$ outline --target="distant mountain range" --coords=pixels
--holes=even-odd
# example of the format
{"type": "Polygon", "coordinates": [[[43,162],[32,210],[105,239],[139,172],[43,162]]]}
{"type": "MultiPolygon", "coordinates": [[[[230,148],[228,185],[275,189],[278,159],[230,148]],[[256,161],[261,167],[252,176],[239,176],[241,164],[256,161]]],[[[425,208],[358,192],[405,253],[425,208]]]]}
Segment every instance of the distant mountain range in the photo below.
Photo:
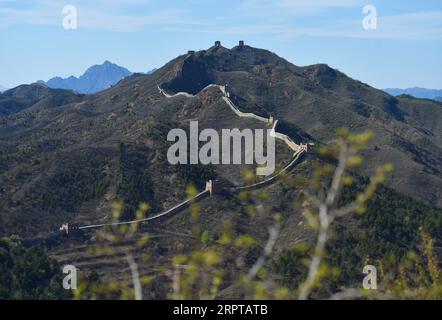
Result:
{"type": "Polygon", "coordinates": [[[79,93],[89,94],[104,90],[119,82],[123,78],[132,74],[129,70],[108,61],[106,61],[100,65],[95,65],[88,68],[84,74],[79,77],[71,76],[67,78],[56,77],[52,78],[46,82],[40,80],[39,83],[45,83],[48,87],[56,89],[69,89],[79,93]]]}
{"type": "Polygon", "coordinates": [[[421,98],[437,100],[442,102],[442,90],[434,89],[429,89],[417,87],[412,88],[403,89],[395,88],[388,88],[383,90],[390,94],[390,95],[397,96],[404,94],[410,95],[417,98],[421,98]]]}
{"type": "MultiPolygon", "coordinates": [[[[117,83],[122,79],[132,74],[132,72],[125,68],[105,60],[104,64],[89,67],[84,74],[79,77],[71,76],[67,78],[56,77],[52,78],[46,82],[42,81],[39,81],[40,84],[45,84],[49,87],[55,89],[69,89],[78,93],[89,94],[98,92],[109,88],[117,83]]],[[[155,69],[148,72],[148,74],[155,71],[155,69]]]]}

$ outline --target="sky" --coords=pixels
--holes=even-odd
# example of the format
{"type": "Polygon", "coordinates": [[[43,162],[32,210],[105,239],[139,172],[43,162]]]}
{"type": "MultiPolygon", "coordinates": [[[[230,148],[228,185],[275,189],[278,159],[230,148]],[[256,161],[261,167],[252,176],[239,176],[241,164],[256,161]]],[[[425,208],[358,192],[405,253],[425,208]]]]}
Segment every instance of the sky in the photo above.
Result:
{"type": "Polygon", "coordinates": [[[356,79],[378,88],[397,87],[402,88],[411,87],[442,88],[442,0],[403,1],[399,0],[240,0],[67,0],[0,0],[0,86],[11,88],[20,84],[50,79],[55,76],[79,76],[90,66],[108,60],[123,66],[134,72],[144,72],[160,67],[173,58],[190,50],[208,49],[215,40],[220,40],[225,47],[234,47],[241,39],[251,46],[268,49],[298,66],[325,63],[356,79]],[[72,11],[62,13],[66,5],[74,6],[77,13],[77,29],[68,29],[62,22],[71,17],[72,11]],[[376,9],[376,27],[373,23],[374,8],[376,9]],[[369,17],[371,23],[368,29],[364,23],[369,17]],[[370,4],[370,11],[364,13],[364,8],[370,4]]]}

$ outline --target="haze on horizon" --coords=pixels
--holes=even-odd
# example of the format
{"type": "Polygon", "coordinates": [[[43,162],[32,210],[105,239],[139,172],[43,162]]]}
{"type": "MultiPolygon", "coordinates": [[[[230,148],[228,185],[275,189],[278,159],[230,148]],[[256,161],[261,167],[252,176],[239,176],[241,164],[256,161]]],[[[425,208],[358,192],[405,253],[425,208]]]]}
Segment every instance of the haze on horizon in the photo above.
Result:
{"type": "Polygon", "coordinates": [[[55,76],[80,76],[89,66],[109,60],[136,72],[146,72],[189,50],[206,49],[219,39],[225,47],[233,47],[240,40],[245,40],[248,45],[268,49],[299,66],[321,63],[325,63],[342,71],[352,77],[378,88],[397,87],[402,88],[411,87],[442,88],[442,64],[439,59],[442,48],[442,2],[435,0],[426,0],[412,3],[395,0],[375,0],[371,1],[351,0],[312,0],[307,2],[299,0],[276,0],[271,2],[260,0],[230,0],[222,2],[195,0],[182,1],[136,0],[97,0],[93,1],[75,0],[69,1],[78,9],[78,30],[64,30],[62,23],[65,16],[62,11],[65,4],[58,1],[40,0],[19,1],[13,0],[0,0],[0,85],[11,88],[20,84],[50,79],[55,76]],[[365,30],[361,24],[365,16],[362,9],[367,5],[373,5],[377,11],[377,30],[365,30]]]}

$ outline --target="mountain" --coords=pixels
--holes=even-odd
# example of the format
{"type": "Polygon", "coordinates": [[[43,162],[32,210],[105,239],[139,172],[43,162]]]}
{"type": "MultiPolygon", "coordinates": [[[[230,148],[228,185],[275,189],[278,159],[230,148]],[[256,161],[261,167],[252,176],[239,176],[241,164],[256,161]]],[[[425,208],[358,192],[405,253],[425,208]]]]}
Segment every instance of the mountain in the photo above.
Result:
{"type": "MultiPolygon", "coordinates": [[[[6,194],[17,188],[22,190],[14,195],[16,205],[4,207],[0,212],[14,212],[11,217],[18,217],[39,211],[49,191],[54,199],[50,208],[43,207],[48,213],[57,208],[58,214],[74,215],[86,198],[84,189],[72,190],[75,185],[60,183],[66,179],[84,179],[79,185],[105,183],[107,192],[118,190],[113,179],[118,158],[123,156],[118,146],[130,144],[124,150],[146,152],[144,159],[162,159],[159,146],[153,147],[159,136],[149,136],[156,132],[163,135],[167,126],[189,123],[186,119],[198,118],[202,126],[219,128],[242,127],[248,122],[225,112],[216,90],[205,90],[196,99],[186,102],[179,99],[164,99],[157,89],[157,84],[170,93],[183,91],[195,94],[211,83],[228,84],[231,99],[245,112],[252,112],[267,118],[271,115],[280,120],[291,134],[297,137],[308,137],[315,142],[328,145],[338,128],[345,127],[359,131],[371,129],[376,136],[366,153],[367,163],[365,174],[381,163],[393,162],[398,173],[390,179],[389,185],[400,192],[432,205],[442,206],[442,107],[439,103],[406,96],[394,97],[348,77],[341,72],[322,64],[303,67],[296,66],[266,50],[243,46],[230,49],[219,47],[177,57],[151,75],[136,74],[125,78],[112,88],[93,95],[80,96],[64,90],[47,88],[38,84],[18,87],[0,95],[0,112],[3,116],[0,127],[0,137],[7,147],[0,158],[0,180],[10,187],[5,189],[6,194]],[[27,163],[31,164],[36,161],[40,165],[28,167],[29,180],[13,179],[17,164],[23,170],[27,163]],[[26,155],[26,162],[10,162],[14,155],[21,160],[20,150],[32,144],[32,152],[26,155]],[[209,112],[215,112],[219,119],[214,122],[209,112]],[[140,141],[150,141],[147,146],[140,141]],[[7,132],[7,141],[2,135],[7,132]],[[7,176],[8,182],[2,181],[7,176]]],[[[155,203],[170,203],[169,196],[158,191],[150,196],[155,203]]],[[[238,172],[227,172],[222,174],[233,183],[238,183],[238,172]]],[[[164,178],[149,170],[149,179],[164,178]]],[[[156,165],[168,170],[168,165],[160,162],[156,165]]],[[[155,165],[146,163],[147,168],[155,165]]]]}
{"type": "MultiPolygon", "coordinates": [[[[415,248],[421,224],[431,231],[436,230],[436,243],[440,243],[442,195],[442,105],[434,101],[418,99],[406,95],[395,97],[367,85],[323,64],[299,67],[267,50],[242,45],[229,49],[217,45],[208,49],[179,56],[151,74],[134,74],[123,79],[111,88],[92,95],[82,95],[66,90],[48,88],[39,84],[17,87],[0,96],[0,235],[20,234],[23,238],[45,235],[67,221],[74,225],[80,225],[109,222],[115,199],[124,201],[122,220],[133,218],[140,201],[151,205],[150,215],[173,207],[186,199],[189,182],[202,191],[208,178],[229,186],[244,185],[242,172],[249,166],[227,165],[171,165],[167,160],[167,133],[174,128],[188,129],[190,120],[198,120],[200,130],[212,128],[219,132],[225,128],[268,128],[267,124],[253,119],[239,117],[227,106],[222,92],[210,84],[227,85],[231,101],[243,112],[252,112],[262,117],[278,119],[283,131],[295,141],[320,145],[332,144],[337,128],[346,127],[355,132],[371,129],[376,136],[365,151],[365,168],[356,172],[362,177],[372,173],[374,168],[387,162],[394,162],[395,171],[368,209],[370,215],[342,223],[342,228],[357,236],[355,229],[372,231],[359,238],[367,240],[358,249],[358,258],[365,257],[384,259],[391,252],[408,252],[408,246],[415,248]],[[158,85],[169,94],[185,92],[196,96],[183,95],[167,99],[158,89],[158,85]],[[365,243],[376,243],[377,251],[367,253],[365,243]]],[[[280,213],[282,221],[281,238],[272,257],[276,259],[282,251],[291,248],[302,239],[312,239],[301,212],[293,209],[293,204],[301,198],[304,186],[282,183],[269,184],[253,193],[266,209],[251,216],[249,208],[256,206],[248,196],[220,193],[199,202],[201,217],[198,227],[219,240],[226,221],[231,221],[234,234],[249,233],[264,245],[273,219],[267,209],[280,213]],[[267,197],[259,196],[264,190],[267,197]]],[[[147,274],[172,261],[172,257],[185,251],[191,241],[186,236],[194,226],[194,211],[187,209],[169,219],[145,226],[156,236],[145,250],[150,258],[141,274],[147,274]]],[[[114,272],[123,277],[127,267],[123,252],[132,248],[124,239],[118,255],[90,257],[86,248],[95,238],[86,236],[48,249],[50,255],[63,264],[80,264],[83,271],[114,272]]],[[[309,177],[315,165],[324,161],[313,152],[289,173],[289,178],[309,177]]],[[[281,168],[290,161],[292,154],[283,143],[276,143],[276,167],[281,168]]],[[[244,261],[244,269],[263,251],[258,248],[250,256],[239,249],[233,261],[244,261]]],[[[167,290],[161,291],[165,278],[155,277],[151,296],[158,298],[167,297],[167,290]]],[[[225,271],[227,280],[240,267],[226,262],[225,271]]],[[[354,245],[356,241],[348,241],[346,245],[354,245]]],[[[341,252],[357,253],[350,249],[341,252]]]]}
{"type": "Polygon", "coordinates": [[[416,87],[412,88],[403,89],[393,88],[388,88],[383,91],[385,91],[390,94],[394,96],[404,95],[409,95],[417,98],[430,99],[436,100],[438,101],[442,101],[441,96],[442,98],[442,90],[428,89],[416,87]]]}
{"type": "Polygon", "coordinates": [[[69,91],[58,89],[53,89],[49,88],[45,85],[38,83],[30,85],[21,85],[11,90],[9,90],[0,95],[0,116],[5,116],[12,115],[32,107],[37,108],[42,105],[50,108],[54,108],[58,106],[63,105],[81,97],[81,95],[77,95],[69,91]]]}
{"type": "Polygon", "coordinates": [[[95,65],[86,70],[86,72],[78,78],[73,76],[64,79],[60,77],[55,77],[47,81],[46,83],[50,88],[69,89],[79,93],[89,94],[104,90],[109,88],[117,83],[125,77],[131,75],[131,72],[125,68],[117,65],[106,60],[102,65],[95,65]]]}
{"type": "Polygon", "coordinates": [[[0,93],[5,91],[8,89],[5,87],[0,85],[0,93]]]}

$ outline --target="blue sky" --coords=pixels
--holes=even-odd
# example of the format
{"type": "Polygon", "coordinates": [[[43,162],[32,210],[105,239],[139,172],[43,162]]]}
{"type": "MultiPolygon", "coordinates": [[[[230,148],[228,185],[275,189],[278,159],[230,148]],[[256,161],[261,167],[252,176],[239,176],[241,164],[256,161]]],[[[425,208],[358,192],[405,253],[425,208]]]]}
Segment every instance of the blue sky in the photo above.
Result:
{"type": "Polygon", "coordinates": [[[195,50],[209,48],[215,40],[221,40],[225,47],[235,46],[240,38],[252,46],[269,49],[297,65],[326,63],[355,78],[378,88],[420,86],[430,88],[442,88],[442,0],[403,1],[395,0],[238,0],[213,1],[209,0],[51,0],[0,0],[0,85],[10,87],[58,76],[81,75],[89,66],[108,60],[126,67],[132,71],[148,71],[191,49],[195,50]],[[74,5],[78,12],[78,30],[64,30],[62,23],[64,16],[62,10],[65,5],[74,5]],[[363,7],[370,4],[376,6],[378,19],[376,30],[366,30],[362,27],[363,7]]]}

